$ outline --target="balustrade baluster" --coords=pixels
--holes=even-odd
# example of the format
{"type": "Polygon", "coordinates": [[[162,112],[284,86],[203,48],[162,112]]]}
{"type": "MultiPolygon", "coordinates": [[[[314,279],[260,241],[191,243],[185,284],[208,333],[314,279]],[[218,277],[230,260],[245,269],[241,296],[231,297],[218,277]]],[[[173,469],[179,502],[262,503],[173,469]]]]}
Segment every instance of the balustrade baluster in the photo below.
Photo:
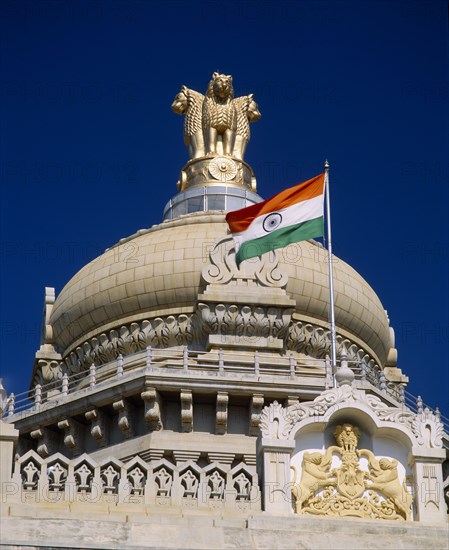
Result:
{"type": "Polygon", "coordinates": [[[418,396],[416,399],[417,410],[418,414],[422,414],[423,412],[423,402],[421,396],[418,396]]]}
{"type": "Polygon", "coordinates": [[[293,379],[295,378],[295,374],[296,362],[294,357],[292,353],[289,356],[289,357],[290,377],[293,379]]]}
{"type": "Polygon", "coordinates": [[[152,365],[152,350],[151,346],[148,346],[146,349],[146,367],[149,369],[151,369],[152,365]]]}
{"type": "Polygon", "coordinates": [[[367,380],[367,368],[366,364],[365,359],[362,359],[360,366],[361,372],[361,381],[365,383],[367,380]]]}
{"type": "Polygon", "coordinates": [[[184,370],[188,370],[188,350],[187,346],[184,346],[183,353],[183,368],[184,370]]]}
{"type": "Polygon", "coordinates": [[[90,388],[95,387],[96,383],[96,366],[93,362],[89,369],[90,371],[90,388]]]}
{"type": "Polygon", "coordinates": [[[219,350],[219,372],[220,374],[224,374],[224,355],[223,350],[221,347],[219,350]]]}
{"type": "Polygon", "coordinates": [[[68,394],[68,376],[65,372],[62,378],[62,394],[63,396],[67,396],[68,394]]]}
{"type": "Polygon", "coordinates": [[[34,397],[35,405],[37,408],[41,405],[42,401],[42,388],[41,384],[37,384],[35,387],[35,395],[34,397]]]}
{"type": "Polygon", "coordinates": [[[379,376],[380,388],[381,391],[386,391],[387,389],[386,379],[384,374],[383,371],[381,371],[379,376]]]}
{"type": "Polygon", "coordinates": [[[12,416],[14,414],[15,402],[15,397],[14,393],[11,393],[8,400],[8,416],[12,416]]]}
{"type": "Polygon", "coordinates": [[[123,376],[123,356],[120,354],[117,359],[117,368],[116,373],[117,377],[119,377],[123,376]]]}

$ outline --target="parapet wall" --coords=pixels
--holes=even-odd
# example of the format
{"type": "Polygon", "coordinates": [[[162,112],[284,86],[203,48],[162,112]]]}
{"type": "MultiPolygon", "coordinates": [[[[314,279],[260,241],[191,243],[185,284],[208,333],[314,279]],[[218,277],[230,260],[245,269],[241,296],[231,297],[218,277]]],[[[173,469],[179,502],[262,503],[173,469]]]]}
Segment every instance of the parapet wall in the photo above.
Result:
{"type": "Polygon", "coordinates": [[[447,550],[449,535],[448,525],[424,525],[401,522],[386,522],[381,520],[355,521],[350,518],[336,520],[327,518],[273,516],[264,513],[245,519],[236,518],[222,519],[219,515],[206,517],[185,513],[181,515],[160,515],[136,517],[129,515],[111,515],[108,520],[68,519],[55,519],[41,514],[37,517],[4,517],[2,528],[2,548],[31,550],[39,548],[93,548],[113,550],[126,548],[132,550],[147,548],[208,550],[212,548],[223,548],[289,550],[296,548],[320,550],[345,550],[365,548],[381,548],[385,550],[420,550],[424,548],[435,550],[447,550]]]}

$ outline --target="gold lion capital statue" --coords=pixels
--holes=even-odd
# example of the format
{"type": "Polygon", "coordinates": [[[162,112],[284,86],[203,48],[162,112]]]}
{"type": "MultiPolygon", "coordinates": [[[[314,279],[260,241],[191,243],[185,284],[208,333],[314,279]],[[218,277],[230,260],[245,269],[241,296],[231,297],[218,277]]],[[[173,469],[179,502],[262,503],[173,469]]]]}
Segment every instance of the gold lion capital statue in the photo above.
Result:
{"type": "Polygon", "coordinates": [[[230,156],[242,161],[250,136],[250,123],[259,120],[261,115],[252,94],[235,99],[232,81],[232,76],[214,72],[210,81],[205,95],[183,86],[175,98],[171,107],[174,112],[185,116],[184,127],[184,141],[188,149],[190,159],[197,159],[203,157],[214,157],[220,155],[230,156]]]}

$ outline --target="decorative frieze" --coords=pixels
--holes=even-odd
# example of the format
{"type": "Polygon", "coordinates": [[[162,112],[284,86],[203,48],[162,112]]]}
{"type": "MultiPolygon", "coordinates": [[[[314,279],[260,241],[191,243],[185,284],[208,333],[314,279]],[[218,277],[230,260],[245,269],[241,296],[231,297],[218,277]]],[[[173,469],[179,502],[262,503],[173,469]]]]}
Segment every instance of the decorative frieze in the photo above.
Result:
{"type": "Polygon", "coordinates": [[[177,316],[158,317],[151,320],[147,319],[114,329],[93,338],[79,346],[68,355],[64,360],[62,368],[66,372],[73,374],[87,369],[91,363],[95,363],[97,366],[113,360],[120,354],[124,356],[144,350],[149,346],[156,348],[166,348],[176,346],[185,346],[192,342],[194,336],[195,324],[192,320],[193,315],[181,314],[177,316]]]}

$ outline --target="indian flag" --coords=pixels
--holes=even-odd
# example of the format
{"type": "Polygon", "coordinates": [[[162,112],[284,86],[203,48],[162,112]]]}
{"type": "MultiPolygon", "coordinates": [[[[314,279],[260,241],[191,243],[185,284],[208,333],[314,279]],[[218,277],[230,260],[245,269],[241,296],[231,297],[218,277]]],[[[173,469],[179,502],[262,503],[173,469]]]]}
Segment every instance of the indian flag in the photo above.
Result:
{"type": "Polygon", "coordinates": [[[269,251],[284,247],[292,243],[321,236],[324,234],[324,190],[325,174],[321,174],[296,186],[284,190],[265,201],[240,210],[230,212],[225,216],[235,242],[236,252],[236,262],[238,267],[244,260],[259,256],[269,251]]]}

